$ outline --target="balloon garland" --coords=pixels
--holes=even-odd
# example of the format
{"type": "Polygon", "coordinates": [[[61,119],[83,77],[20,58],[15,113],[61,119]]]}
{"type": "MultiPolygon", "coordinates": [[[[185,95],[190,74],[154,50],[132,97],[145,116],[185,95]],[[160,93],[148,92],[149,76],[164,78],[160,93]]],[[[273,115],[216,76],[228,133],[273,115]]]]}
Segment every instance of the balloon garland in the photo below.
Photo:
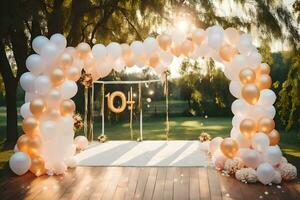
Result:
{"type": "Polygon", "coordinates": [[[120,113],[124,111],[126,107],[126,97],[124,93],[119,91],[116,91],[111,94],[108,94],[108,107],[112,112],[116,113],[120,113]],[[117,96],[118,97],[121,99],[121,106],[118,108],[117,109],[114,105],[114,100],[117,96]]]}
{"type": "MultiPolygon", "coordinates": [[[[20,137],[17,143],[18,148],[25,154],[14,154],[10,161],[10,167],[18,174],[22,174],[30,168],[32,172],[38,175],[45,172],[52,174],[64,173],[68,166],[74,166],[72,160],[76,147],[73,143],[74,132],[72,114],[75,109],[74,103],[71,99],[77,92],[76,82],[79,78],[82,70],[91,75],[93,80],[97,80],[108,75],[112,70],[121,71],[126,67],[139,66],[137,67],[150,66],[158,74],[162,76],[173,60],[174,55],[196,59],[212,58],[224,65],[224,74],[230,81],[229,90],[236,98],[231,107],[234,114],[232,121],[233,127],[230,134],[230,138],[223,139],[218,137],[212,140],[209,149],[212,155],[212,159],[217,168],[224,169],[225,162],[230,159],[235,159],[235,162],[227,162],[227,168],[232,169],[231,163],[236,164],[236,160],[240,160],[246,168],[237,171],[236,178],[247,177],[246,173],[251,174],[252,180],[258,180],[264,184],[268,184],[272,182],[279,182],[278,172],[284,180],[290,180],[296,177],[296,168],[284,161],[279,146],[280,135],[275,129],[274,117],[276,112],[273,105],[276,99],[275,93],[269,89],[272,84],[269,65],[262,62],[262,57],[253,44],[250,35],[240,32],[233,28],[224,29],[219,26],[213,26],[206,29],[197,28],[186,33],[179,30],[173,29],[166,33],[159,35],[155,38],[149,37],[142,41],[134,41],[129,45],[112,42],[106,46],[102,44],[95,44],[92,48],[86,43],[81,43],[75,48],[66,46],[67,42],[64,36],[60,34],[55,34],[51,36],[50,40],[43,36],[36,37],[32,43],[32,47],[36,54],[30,55],[26,61],[26,66],[29,71],[23,74],[20,79],[21,87],[26,91],[25,102],[21,109],[21,114],[23,118],[23,129],[25,134],[20,137]],[[31,165],[26,156],[31,157],[31,165]]],[[[125,94],[116,93],[108,103],[114,111],[119,112],[126,107],[125,94]],[[119,96],[122,100],[122,107],[116,110],[113,105],[114,96],[119,96]]],[[[87,144],[83,137],[75,143],[83,149],[87,144]]]]}

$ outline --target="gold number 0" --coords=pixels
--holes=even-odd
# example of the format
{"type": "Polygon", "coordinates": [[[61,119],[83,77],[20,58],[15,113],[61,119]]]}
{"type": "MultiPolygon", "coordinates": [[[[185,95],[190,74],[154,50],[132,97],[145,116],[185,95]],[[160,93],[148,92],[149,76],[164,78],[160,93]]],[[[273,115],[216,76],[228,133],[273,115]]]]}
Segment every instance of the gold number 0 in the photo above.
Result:
{"type": "Polygon", "coordinates": [[[112,94],[108,94],[107,96],[108,100],[108,107],[111,111],[116,113],[120,113],[124,111],[126,107],[126,97],[123,92],[118,91],[113,92],[112,94]],[[114,101],[115,97],[120,97],[121,99],[121,106],[118,108],[117,109],[114,105],[114,101]]]}

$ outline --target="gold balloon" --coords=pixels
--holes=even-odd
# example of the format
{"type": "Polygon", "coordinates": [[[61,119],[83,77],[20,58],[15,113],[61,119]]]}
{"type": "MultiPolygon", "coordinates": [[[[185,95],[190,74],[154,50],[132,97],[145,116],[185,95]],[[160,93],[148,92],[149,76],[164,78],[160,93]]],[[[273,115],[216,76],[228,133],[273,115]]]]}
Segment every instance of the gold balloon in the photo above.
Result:
{"type": "Polygon", "coordinates": [[[235,48],[228,44],[226,44],[222,46],[220,50],[220,55],[223,60],[227,61],[231,61],[232,58],[237,54],[237,50],[235,48]]]}
{"type": "Polygon", "coordinates": [[[201,45],[205,38],[205,31],[201,29],[196,29],[198,30],[193,31],[192,36],[192,41],[197,44],[200,45],[201,45]]]}
{"type": "Polygon", "coordinates": [[[124,59],[127,67],[133,67],[135,63],[134,64],[133,56],[131,56],[126,59],[124,59]]]}
{"type": "Polygon", "coordinates": [[[36,117],[40,117],[45,111],[47,106],[46,105],[45,101],[41,98],[37,98],[33,100],[30,103],[30,110],[32,114],[36,117]]]}
{"type": "Polygon", "coordinates": [[[267,74],[270,74],[270,66],[268,64],[264,63],[263,63],[259,65],[258,65],[256,69],[257,75],[265,74],[269,75],[267,74]]]}
{"type": "Polygon", "coordinates": [[[53,85],[56,86],[57,86],[63,83],[64,79],[65,79],[65,75],[63,70],[59,68],[55,68],[50,74],[50,80],[51,80],[53,85]]]}
{"type": "Polygon", "coordinates": [[[250,139],[251,138],[253,137],[251,136],[254,136],[256,132],[257,126],[255,121],[251,119],[245,119],[241,121],[240,126],[240,130],[243,135],[250,139]]]}
{"type": "Polygon", "coordinates": [[[235,156],[238,151],[239,147],[237,143],[234,139],[230,138],[225,138],[222,142],[220,146],[221,151],[222,151],[225,156],[231,159],[235,157],[235,156]]]}
{"type": "Polygon", "coordinates": [[[123,59],[126,61],[128,59],[132,56],[132,52],[129,45],[125,43],[123,43],[122,45],[121,43],[122,53],[123,59]]]}
{"type": "Polygon", "coordinates": [[[261,90],[270,88],[272,84],[272,80],[270,76],[266,74],[261,74],[263,75],[260,75],[256,81],[256,83],[257,87],[261,90]]]}
{"type": "Polygon", "coordinates": [[[274,129],[274,130],[269,133],[268,135],[270,142],[270,144],[271,146],[278,145],[280,140],[280,135],[277,130],[274,129]]]}
{"type": "Polygon", "coordinates": [[[247,84],[243,86],[241,94],[245,101],[252,105],[256,104],[260,96],[260,91],[256,85],[254,84],[247,84]]]}
{"type": "Polygon", "coordinates": [[[71,67],[67,69],[66,72],[67,78],[70,80],[76,81],[79,80],[80,76],[81,78],[81,71],[76,67],[71,67]]]}
{"type": "Polygon", "coordinates": [[[36,135],[29,136],[29,141],[28,145],[27,154],[30,155],[30,156],[38,153],[41,147],[42,143],[40,136],[36,134],[36,135]]]}
{"type": "Polygon", "coordinates": [[[169,35],[163,34],[158,36],[157,35],[157,40],[160,47],[164,50],[166,50],[171,46],[172,42],[171,37],[169,35]]]}
{"type": "Polygon", "coordinates": [[[182,54],[186,55],[184,56],[189,56],[194,50],[194,46],[192,41],[188,40],[185,40],[181,45],[182,54]]]}
{"type": "Polygon", "coordinates": [[[60,62],[59,63],[61,67],[66,68],[72,65],[73,61],[73,58],[71,54],[65,52],[65,53],[62,54],[60,58],[60,62]]]}
{"type": "Polygon", "coordinates": [[[152,67],[156,67],[160,62],[159,56],[155,53],[149,57],[149,65],[152,67]]]}
{"type": "Polygon", "coordinates": [[[172,54],[178,57],[182,54],[182,50],[180,45],[175,45],[177,46],[173,46],[171,49],[172,54]]]}
{"type": "Polygon", "coordinates": [[[266,117],[261,118],[258,122],[258,131],[263,132],[268,134],[269,133],[275,128],[275,124],[274,120],[266,117]]]}
{"type": "Polygon", "coordinates": [[[30,171],[37,176],[40,176],[46,173],[45,164],[44,160],[41,156],[37,155],[32,155],[31,158],[31,164],[30,171]]]}
{"type": "Polygon", "coordinates": [[[31,116],[26,118],[23,120],[22,126],[23,130],[26,134],[30,134],[29,135],[34,133],[38,127],[39,124],[37,119],[35,117],[31,116]]]}
{"type": "Polygon", "coordinates": [[[19,150],[19,151],[27,153],[28,152],[30,137],[28,135],[24,134],[20,136],[17,141],[17,146],[19,150]]]}
{"type": "Polygon", "coordinates": [[[79,57],[79,58],[84,60],[88,57],[90,52],[91,52],[91,48],[89,44],[84,42],[83,42],[79,44],[78,44],[77,48],[76,46],[77,54],[79,57]]]}
{"type": "Polygon", "coordinates": [[[253,83],[254,82],[256,78],[255,71],[249,68],[244,68],[246,69],[242,69],[239,74],[240,81],[244,84],[251,83],[253,83]]]}
{"type": "Polygon", "coordinates": [[[72,115],[74,113],[75,109],[75,104],[72,100],[68,99],[69,100],[63,100],[61,103],[60,107],[60,111],[61,115],[65,116],[66,115],[72,115]]]}

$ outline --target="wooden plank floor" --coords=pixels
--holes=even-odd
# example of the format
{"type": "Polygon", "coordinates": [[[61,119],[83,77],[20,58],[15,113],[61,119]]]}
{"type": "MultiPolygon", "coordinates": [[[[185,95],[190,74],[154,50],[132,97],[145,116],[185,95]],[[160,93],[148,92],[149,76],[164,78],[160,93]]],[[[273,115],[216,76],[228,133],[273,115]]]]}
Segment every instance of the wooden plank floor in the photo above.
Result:
{"type": "Polygon", "coordinates": [[[298,180],[288,183],[284,183],[279,187],[275,185],[269,186],[264,186],[261,184],[243,184],[230,177],[223,176],[211,167],[206,168],[192,167],[78,167],[69,171],[65,176],[44,176],[36,178],[30,173],[20,177],[15,176],[9,177],[1,181],[0,186],[0,199],[16,200],[23,199],[45,200],[49,199],[53,200],[60,199],[70,200],[101,199],[107,200],[116,199],[176,199],[180,200],[189,199],[218,200],[243,199],[243,200],[266,199],[276,200],[279,199],[300,199],[300,181],[298,180]]]}

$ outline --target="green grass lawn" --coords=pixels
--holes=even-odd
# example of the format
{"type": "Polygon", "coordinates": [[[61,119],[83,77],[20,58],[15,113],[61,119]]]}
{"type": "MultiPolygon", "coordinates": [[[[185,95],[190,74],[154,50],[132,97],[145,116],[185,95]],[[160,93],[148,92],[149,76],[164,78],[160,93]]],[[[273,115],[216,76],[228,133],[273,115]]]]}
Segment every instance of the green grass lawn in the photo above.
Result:
{"type": "MultiPolygon", "coordinates": [[[[201,132],[207,132],[213,137],[219,136],[224,137],[229,137],[232,124],[231,126],[231,118],[218,118],[208,117],[207,119],[199,117],[170,117],[170,125],[169,140],[197,140],[201,132]]],[[[280,145],[282,148],[284,154],[288,159],[292,163],[300,168],[300,134],[296,131],[285,132],[281,130],[281,141],[280,145]]],[[[165,122],[165,118],[146,118],[143,122],[143,140],[166,140],[165,129],[166,127],[165,122]]],[[[4,145],[6,117],[4,111],[6,110],[0,107],[0,137],[2,141],[0,148],[0,177],[8,172],[8,168],[7,161],[13,152],[11,147],[7,147],[4,145]]],[[[115,123],[113,124],[105,123],[105,133],[108,137],[109,140],[130,140],[130,134],[129,123],[115,123]]],[[[94,122],[94,138],[96,139],[101,133],[101,120],[99,117],[95,117],[94,122]]],[[[134,140],[140,137],[139,132],[139,121],[135,121],[133,125],[133,130],[134,140]]]]}

